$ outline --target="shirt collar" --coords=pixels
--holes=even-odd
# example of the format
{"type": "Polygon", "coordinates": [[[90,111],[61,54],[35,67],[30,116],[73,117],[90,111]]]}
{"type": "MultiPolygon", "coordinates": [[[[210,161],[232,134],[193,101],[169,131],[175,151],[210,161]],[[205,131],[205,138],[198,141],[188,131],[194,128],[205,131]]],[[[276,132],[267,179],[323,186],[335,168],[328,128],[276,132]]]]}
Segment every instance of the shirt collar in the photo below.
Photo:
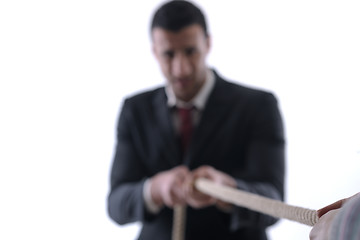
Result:
{"type": "Polygon", "coordinates": [[[213,72],[209,69],[207,69],[205,82],[203,86],[202,86],[200,90],[190,102],[185,102],[178,99],[176,97],[170,85],[167,85],[165,88],[166,94],[168,99],[167,103],[169,107],[176,107],[174,106],[183,107],[187,108],[185,107],[193,106],[197,109],[199,110],[203,110],[207,101],[208,98],[214,86],[215,82],[215,77],[213,72]]]}

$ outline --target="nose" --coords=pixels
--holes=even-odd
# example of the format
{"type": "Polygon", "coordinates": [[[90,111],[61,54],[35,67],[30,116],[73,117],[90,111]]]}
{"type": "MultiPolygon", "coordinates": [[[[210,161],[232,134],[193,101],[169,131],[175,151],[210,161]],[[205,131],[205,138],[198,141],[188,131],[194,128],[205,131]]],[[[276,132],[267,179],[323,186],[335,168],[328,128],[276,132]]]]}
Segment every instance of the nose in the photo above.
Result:
{"type": "Polygon", "coordinates": [[[173,58],[172,67],[172,72],[174,77],[179,78],[183,78],[189,76],[191,73],[191,66],[190,61],[187,56],[186,56],[183,54],[178,54],[173,58]]]}

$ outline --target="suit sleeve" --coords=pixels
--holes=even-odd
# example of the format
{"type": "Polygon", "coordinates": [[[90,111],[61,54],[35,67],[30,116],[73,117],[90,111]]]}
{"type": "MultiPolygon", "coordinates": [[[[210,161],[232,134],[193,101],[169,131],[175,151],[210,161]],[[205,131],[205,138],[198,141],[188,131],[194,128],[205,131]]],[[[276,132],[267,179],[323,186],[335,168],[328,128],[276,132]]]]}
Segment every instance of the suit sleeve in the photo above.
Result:
{"type": "MultiPolygon", "coordinates": [[[[236,179],[238,188],[250,192],[277,200],[284,200],[284,182],[285,160],[285,145],[283,123],[278,107],[276,98],[271,93],[265,93],[253,107],[254,110],[250,126],[250,137],[246,153],[245,175],[236,179]]],[[[278,219],[240,207],[236,207],[232,214],[231,223],[231,229],[234,230],[244,227],[259,227],[263,228],[274,224],[278,219]]]]}
{"type": "Polygon", "coordinates": [[[120,224],[124,224],[137,221],[142,221],[147,217],[143,197],[143,188],[146,174],[141,160],[140,153],[137,149],[141,146],[137,132],[134,116],[129,103],[125,100],[118,122],[116,147],[111,172],[110,182],[111,188],[108,197],[108,212],[110,217],[116,222],[120,224]]]}

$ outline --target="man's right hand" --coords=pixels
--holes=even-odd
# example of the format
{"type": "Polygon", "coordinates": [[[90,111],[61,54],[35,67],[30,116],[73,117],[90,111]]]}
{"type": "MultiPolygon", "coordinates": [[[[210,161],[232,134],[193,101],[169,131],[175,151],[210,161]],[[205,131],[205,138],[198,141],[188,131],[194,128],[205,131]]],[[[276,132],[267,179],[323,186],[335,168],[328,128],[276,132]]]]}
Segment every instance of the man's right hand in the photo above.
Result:
{"type": "Polygon", "coordinates": [[[183,166],[179,166],[167,171],[160,172],[151,178],[151,182],[150,191],[153,202],[159,206],[165,205],[172,208],[176,205],[183,205],[186,203],[184,191],[183,187],[186,177],[189,173],[188,167],[183,166]]]}

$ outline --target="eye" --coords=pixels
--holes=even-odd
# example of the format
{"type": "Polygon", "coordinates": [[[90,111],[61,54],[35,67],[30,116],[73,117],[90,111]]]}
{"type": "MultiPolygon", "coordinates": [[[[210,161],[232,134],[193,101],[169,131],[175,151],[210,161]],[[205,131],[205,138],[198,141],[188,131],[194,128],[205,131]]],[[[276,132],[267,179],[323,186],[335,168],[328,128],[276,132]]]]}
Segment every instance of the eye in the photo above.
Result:
{"type": "Polygon", "coordinates": [[[170,51],[165,51],[163,54],[164,57],[170,59],[174,57],[174,52],[169,50],[170,51]]]}
{"type": "Polygon", "coordinates": [[[185,50],[185,54],[188,56],[190,56],[194,54],[195,52],[196,54],[196,48],[192,47],[187,48],[185,50]]]}

